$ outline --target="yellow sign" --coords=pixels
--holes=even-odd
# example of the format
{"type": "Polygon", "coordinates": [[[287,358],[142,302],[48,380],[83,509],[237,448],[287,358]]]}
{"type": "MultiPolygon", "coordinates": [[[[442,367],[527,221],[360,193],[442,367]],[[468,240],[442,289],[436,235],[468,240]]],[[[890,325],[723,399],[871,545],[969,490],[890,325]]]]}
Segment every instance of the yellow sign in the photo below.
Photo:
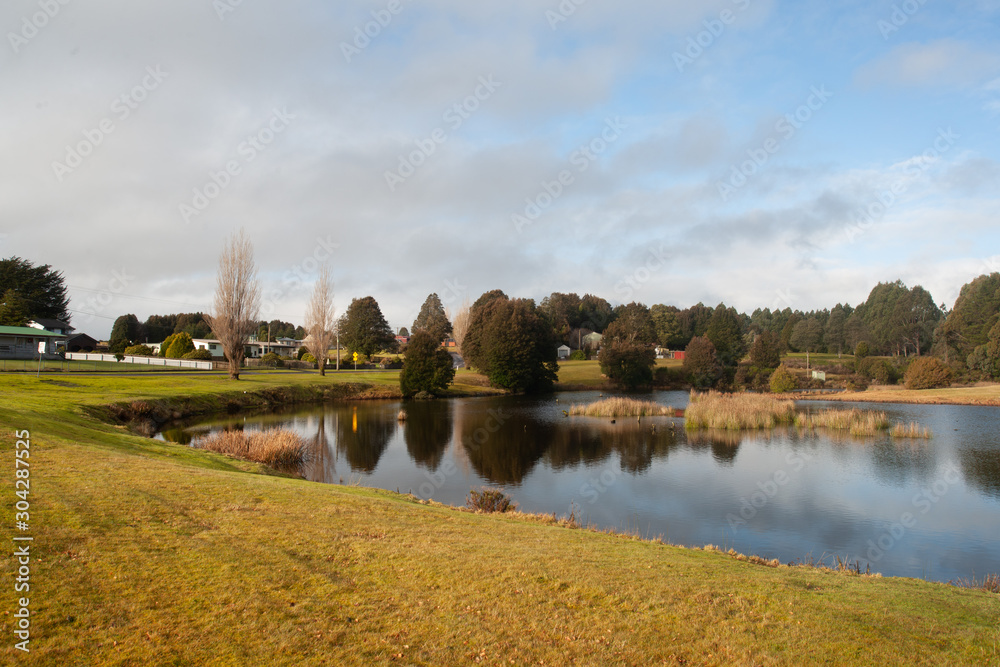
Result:
{"type": "Polygon", "coordinates": [[[359,353],[355,352],[353,354],[353,360],[356,362],[358,359],[358,354],[359,353]]]}

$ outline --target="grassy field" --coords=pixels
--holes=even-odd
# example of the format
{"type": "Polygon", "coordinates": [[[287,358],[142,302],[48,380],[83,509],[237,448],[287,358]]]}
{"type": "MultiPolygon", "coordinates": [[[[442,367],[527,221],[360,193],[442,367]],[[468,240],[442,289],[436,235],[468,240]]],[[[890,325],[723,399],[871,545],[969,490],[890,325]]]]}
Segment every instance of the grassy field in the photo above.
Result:
{"type": "MultiPolygon", "coordinates": [[[[323,379],[313,374],[261,373],[235,383],[217,377],[77,377],[48,381],[16,376],[0,376],[0,454],[4,471],[2,525],[14,526],[14,431],[31,431],[30,505],[31,567],[31,655],[13,649],[13,558],[3,558],[2,634],[4,662],[45,665],[244,664],[601,664],[795,665],[806,664],[996,664],[1000,658],[1000,596],[915,580],[869,578],[805,568],[765,567],[712,551],[692,550],[506,516],[480,515],[429,505],[389,492],[318,484],[269,473],[261,466],[182,446],[153,441],[96,420],[83,408],[111,401],[173,401],[180,394],[208,399],[222,392],[264,392],[344,381],[352,374],[323,379]]],[[[353,380],[393,385],[396,374],[360,374],[353,380]]]]}
{"type": "Polygon", "coordinates": [[[927,404],[954,404],[1000,406],[1000,384],[990,384],[982,386],[919,390],[909,390],[901,386],[872,386],[868,390],[859,392],[845,392],[834,394],[796,395],[796,400],[822,400],[856,402],[904,403],[927,404]]]}
{"type": "MultiPolygon", "coordinates": [[[[598,360],[578,361],[563,360],[559,362],[558,384],[557,389],[567,390],[598,389],[610,388],[610,384],[605,376],[601,372],[598,360]]],[[[656,368],[665,367],[680,368],[683,362],[676,360],[661,360],[656,361],[656,368]]]]}

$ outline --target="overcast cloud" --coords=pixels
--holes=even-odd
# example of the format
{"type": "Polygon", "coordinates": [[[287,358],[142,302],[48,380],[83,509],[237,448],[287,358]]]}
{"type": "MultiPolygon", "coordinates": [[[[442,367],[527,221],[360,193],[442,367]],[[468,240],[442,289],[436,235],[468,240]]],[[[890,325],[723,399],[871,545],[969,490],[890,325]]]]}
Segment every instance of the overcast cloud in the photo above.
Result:
{"type": "Polygon", "coordinates": [[[539,300],[553,291],[591,292],[615,302],[730,304],[748,312],[759,306],[811,309],[862,301],[878,280],[921,284],[950,307],[963,283],[997,265],[1000,203],[1000,9],[996,2],[902,3],[916,11],[901,14],[895,2],[785,2],[758,0],[678,2],[387,0],[338,2],[10,0],[0,5],[2,101],[0,108],[0,256],[17,255],[65,272],[77,329],[106,337],[115,317],[208,309],[218,254],[227,235],[244,226],[252,237],[267,293],[266,315],[300,324],[319,260],[330,261],[340,311],[355,297],[374,295],[393,327],[410,325],[426,295],[436,291],[449,306],[493,288],[539,300]]]}

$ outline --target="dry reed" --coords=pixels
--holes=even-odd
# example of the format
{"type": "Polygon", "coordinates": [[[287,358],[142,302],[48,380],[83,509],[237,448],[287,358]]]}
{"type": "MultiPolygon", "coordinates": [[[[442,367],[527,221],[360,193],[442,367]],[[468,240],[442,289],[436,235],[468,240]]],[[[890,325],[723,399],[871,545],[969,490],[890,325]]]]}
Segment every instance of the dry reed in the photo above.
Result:
{"type": "Polygon", "coordinates": [[[800,428],[806,429],[825,428],[833,430],[846,431],[855,436],[873,436],[889,428],[889,423],[885,412],[854,408],[844,410],[830,409],[818,413],[798,415],[795,420],[795,425],[800,428]]]}
{"type": "Polygon", "coordinates": [[[212,434],[197,441],[195,446],[241,459],[257,462],[279,469],[290,469],[305,463],[308,444],[303,438],[293,431],[285,429],[268,429],[261,431],[223,431],[212,434]]]}
{"type": "Polygon", "coordinates": [[[691,393],[689,405],[685,413],[685,428],[689,430],[709,429],[730,430],[743,430],[770,429],[782,424],[792,423],[795,418],[795,406],[793,401],[765,395],[745,393],[737,394],[724,394],[711,391],[705,394],[691,393]]]}
{"type": "Polygon", "coordinates": [[[890,431],[891,438],[931,439],[932,435],[932,431],[926,427],[922,427],[915,422],[911,422],[908,424],[898,423],[894,425],[890,431]]]}
{"type": "Polygon", "coordinates": [[[650,401],[642,401],[625,397],[614,397],[593,403],[584,405],[571,405],[569,414],[575,416],[609,417],[672,416],[674,412],[672,407],[666,406],[650,401]]]}

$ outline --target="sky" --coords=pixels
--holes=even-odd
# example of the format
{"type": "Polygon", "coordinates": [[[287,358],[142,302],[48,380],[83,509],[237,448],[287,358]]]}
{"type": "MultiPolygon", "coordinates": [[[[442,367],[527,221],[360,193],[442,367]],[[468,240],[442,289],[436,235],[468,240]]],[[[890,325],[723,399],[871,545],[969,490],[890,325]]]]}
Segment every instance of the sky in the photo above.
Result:
{"type": "Polygon", "coordinates": [[[552,292],[592,293],[617,303],[730,305],[748,313],[759,307],[809,310],[862,302],[880,280],[923,286],[950,308],[963,284],[1000,264],[1000,0],[781,1],[777,0],[504,0],[358,0],[277,2],[262,0],[7,0],[0,5],[0,155],[0,257],[19,256],[64,272],[75,328],[105,338],[117,316],[210,310],[219,253],[231,234],[243,227],[252,239],[264,294],[262,317],[300,323],[320,265],[330,265],[340,313],[356,298],[374,295],[392,327],[410,326],[426,296],[434,291],[451,310],[493,288],[539,301],[552,292]]]}

